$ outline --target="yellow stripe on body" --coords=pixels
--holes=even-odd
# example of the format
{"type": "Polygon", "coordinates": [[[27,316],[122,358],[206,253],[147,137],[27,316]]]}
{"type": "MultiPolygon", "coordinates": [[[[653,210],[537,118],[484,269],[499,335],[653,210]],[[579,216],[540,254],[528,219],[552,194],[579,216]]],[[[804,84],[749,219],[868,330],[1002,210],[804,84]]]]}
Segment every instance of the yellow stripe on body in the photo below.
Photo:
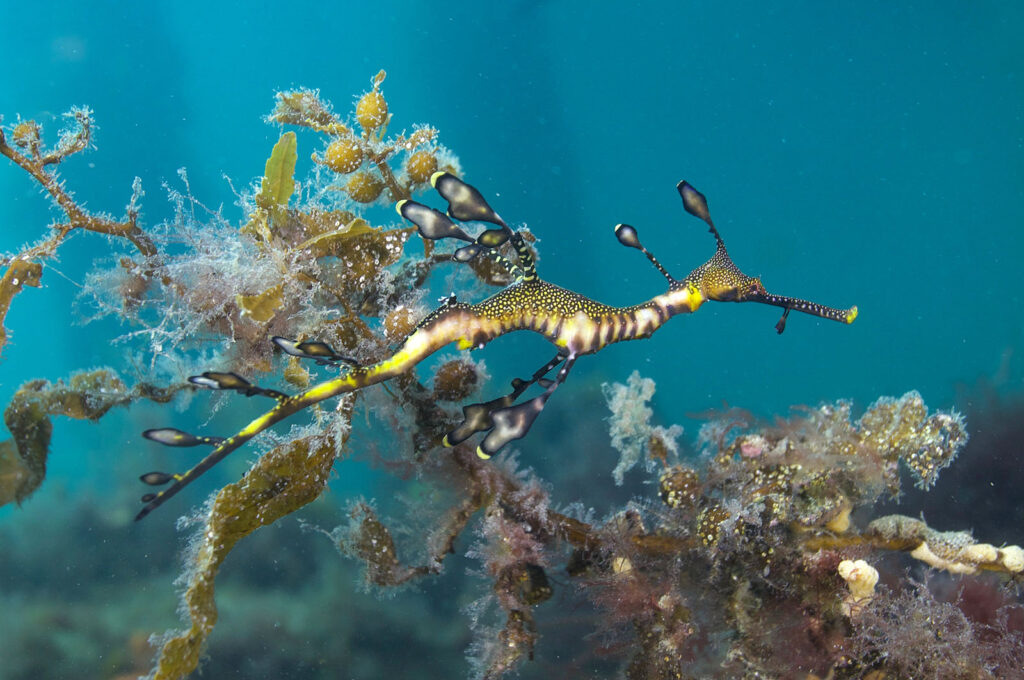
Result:
{"type": "Polygon", "coordinates": [[[425,326],[417,329],[410,334],[394,354],[379,362],[363,369],[355,369],[351,374],[357,382],[357,388],[380,383],[400,374],[410,370],[428,356],[454,341],[458,341],[461,346],[467,339],[466,325],[469,315],[462,313],[453,313],[447,316],[436,319],[425,326]]]}

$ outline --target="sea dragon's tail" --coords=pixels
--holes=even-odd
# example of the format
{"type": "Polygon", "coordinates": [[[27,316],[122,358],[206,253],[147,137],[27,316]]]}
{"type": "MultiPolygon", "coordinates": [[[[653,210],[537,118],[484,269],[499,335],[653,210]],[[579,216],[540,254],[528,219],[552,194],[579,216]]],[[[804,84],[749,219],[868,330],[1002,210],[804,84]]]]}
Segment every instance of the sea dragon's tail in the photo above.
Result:
{"type": "MultiPolygon", "coordinates": [[[[147,494],[142,499],[145,505],[135,519],[140,520],[168,500],[201,475],[255,436],[288,417],[322,401],[386,381],[410,369],[428,356],[459,337],[460,317],[465,315],[465,306],[457,303],[448,306],[414,331],[391,357],[369,366],[352,366],[341,376],[321,383],[293,396],[254,385],[234,373],[207,372],[189,379],[193,384],[217,390],[233,390],[248,396],[261,395],[273,398],[277,402],[273,408],[256,418],[234,435],[228,438],[196,436],[174,428],[149,429],[142,434],[148,439],[168,446],[185,447],[205,444],[214,446],[214,450],[192,468],[181,474],[150,472],[141,476],[142,481],[153,486],[171,485],[159,492],[147,494]]],[[[325,343],[298,343],[276,336],[273,341],[289,354],[323,362],[350,361],[336,354],[325,343]]]]}

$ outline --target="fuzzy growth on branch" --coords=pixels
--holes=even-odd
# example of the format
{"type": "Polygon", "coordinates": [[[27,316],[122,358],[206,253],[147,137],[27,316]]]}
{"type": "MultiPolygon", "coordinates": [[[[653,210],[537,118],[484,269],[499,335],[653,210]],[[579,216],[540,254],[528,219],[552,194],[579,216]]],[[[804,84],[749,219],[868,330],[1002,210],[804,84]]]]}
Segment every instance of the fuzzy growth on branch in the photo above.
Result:
{"type": "Polygon", "coordinates": [[[64,215],[65,220],[50,225],[51,235],[42,241],[0,261],[0,265],[6,268],[0,280],[0,353],[9,336],[4,321],[12,300],[26,286],[39,287],[45,261],[55,256],[59,247],[73,230],[79,229],[127,239],[145,259],[156,255],[156,246],[138,224],[138,202],[142,195],[141,185],[137,177],[124,219],[120,221],[88,212],[78,204],[59,176],[56,166],[71,156],[90,147],[93,122],[91,110],[84,107],[75,107],[65,115],[72,121],[72,126],[61,133],[60,139],[53,147],[47,148],[42,139],[42,127],[33,120],[20,120],[12,126],[0,126],[0,153],[28,174],[50,197],[64,215]]]}

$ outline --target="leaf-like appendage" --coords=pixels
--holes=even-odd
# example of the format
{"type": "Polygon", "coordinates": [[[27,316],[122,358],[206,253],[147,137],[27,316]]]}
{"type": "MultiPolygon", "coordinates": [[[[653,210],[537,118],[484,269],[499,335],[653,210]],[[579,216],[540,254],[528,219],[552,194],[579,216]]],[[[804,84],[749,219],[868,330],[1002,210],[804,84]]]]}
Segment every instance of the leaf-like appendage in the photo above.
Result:
{"type": "Polygon", "coordinates": [[[271,320],[284,303],[282,284],[277,284],[260,293],[253,295],[236,295],[235,300],[244,315],[259,323],[265,323],[271,320]]]}
{"type": "Polygon", "coordinates": [[[258,205],[266,210],[270,210],[278,206],[286,206],[295,188],[294,173],[297,160],[297,140],[294,132],[285,132],[274,147],[265,167],[265,175],[262,182],[260,191],[256,198],[258,205]]]}

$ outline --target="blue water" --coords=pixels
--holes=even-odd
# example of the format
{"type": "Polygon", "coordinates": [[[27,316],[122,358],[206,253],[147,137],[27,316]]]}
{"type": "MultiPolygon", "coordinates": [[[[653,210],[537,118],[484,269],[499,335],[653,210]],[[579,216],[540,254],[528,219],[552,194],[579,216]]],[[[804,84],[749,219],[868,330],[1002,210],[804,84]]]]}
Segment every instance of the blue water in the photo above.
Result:
{"type": "MultiPolygon", "coordinates": [[[[970,408],[970,387],[982,381],[1006,395],[1021,394],[1024,374],[1021,257],[1024,252],[1024,5],[1013,2],[714,3],[685,3],[459,2],[301,3],[290,9],[192,2],[112,3],[2,3],[0,112],[6,127],[19,115],[40,121],[51,136],[62,126],[58,114],[77,104],[96,111],[95,149],[61,167],[69,185],[91,210],[121,214],[136,175],[144,182],[143,222],[153,225],[171,216],[163,182],[180,187],[176,170],[186,167],[194,196],[240,220],[226,177],[242,187],[258,176],[280,129],[263,121],[279,89],[311,86],[343,112],[382,67],[395,130],[429,122],[461,160],[467,176],[508,220],[527,224],[540,239],[541,276],[609,303],[628,304],[661,292],[662,280],[639,254],[617,245],[611,227],[628,221],[671,272],[680,276],[709,257],[714,246],[702,225],[682,212],[674,184],[685,178],[704,193],[734,261],[773,291],[861,311],[850,328],[792,313],[785,335],[775,335],[776,309],[751,305],[708,305],[692,318],[677,319],[648,342],[617,346],[579,363],[568,386],[625,380],[635,368],[658,381],[657,411],[668,421],[728,403],[768,416],[798,405],[849,397],[862,406],[883,395],[918,389],[930,406],[970,408]]],[[[130,366],[129,347],[108,342],[126,330],[109,321],[82,326],[74,300],[93,261],[109,252],[104,238],[81,233],[66,244],[40,290],[27,290],[14,300],[6,325],[13,335],[0,360],[0,402],[28,378],[59,379],[77,369],[99,365],[130,366]]],[[[137,492],[134,475],[151,465],[134,421],[86,426],[57,419],[48,480],[29,508],[47,514],[98,491],[137,492]]],[[[0,250],[11,251],[42,236],[56,213],[23,172],[0,163],[0,250]]],[[[498,384],[546,359],[548,348],[528,343],[490,346],[483,354],[498,384]]],[[[569,410],[577,425],[600,432],[607,413],[569,410]]],[[[308,170],[313,137],[300,137],[300,162],[308,170]]],[[[0,523],[17,523],[18,513],[3,509],[0,523]]],[[[529,438],[519,446],[530,465],[529,438]]],[[[188,500],[196,504],[215,484],[188,500]]]]}

